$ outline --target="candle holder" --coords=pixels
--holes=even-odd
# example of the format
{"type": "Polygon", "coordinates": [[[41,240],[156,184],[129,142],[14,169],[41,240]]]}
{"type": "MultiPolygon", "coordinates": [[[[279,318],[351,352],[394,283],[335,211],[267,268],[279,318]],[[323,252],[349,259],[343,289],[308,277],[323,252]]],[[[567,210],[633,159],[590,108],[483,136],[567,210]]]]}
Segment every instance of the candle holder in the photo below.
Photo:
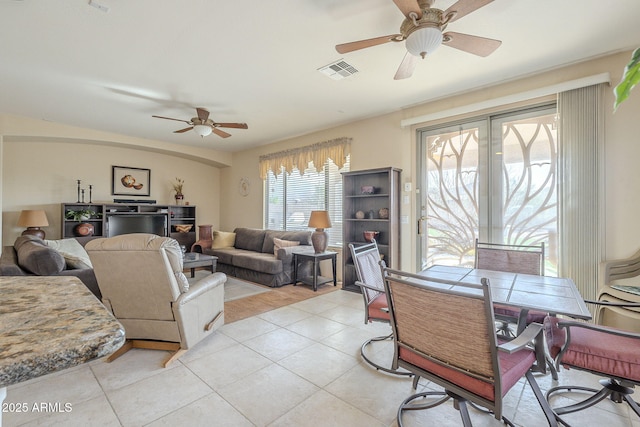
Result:
{"type": "Polygon", "coordinates": [[[80,203],[80,198],[81,190],[80,188],[81,180],[77,180],[77,203],[80,203]]]}

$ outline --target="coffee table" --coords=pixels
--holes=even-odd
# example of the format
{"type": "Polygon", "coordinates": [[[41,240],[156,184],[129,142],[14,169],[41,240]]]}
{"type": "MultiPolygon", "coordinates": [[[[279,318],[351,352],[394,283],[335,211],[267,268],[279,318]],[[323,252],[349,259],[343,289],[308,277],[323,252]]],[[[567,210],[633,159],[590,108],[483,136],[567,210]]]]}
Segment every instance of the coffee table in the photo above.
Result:
{"type": "Polygon", "coordinates": [[[195,275],[195,268],[200,267],[206,267],[210,268],[212,273],[216,272],[216,268],[218,257],[199,253],[189,252],[184,255],[183,262],[183,268],[189,268],[191,273],[192,279],[195,275]]]}

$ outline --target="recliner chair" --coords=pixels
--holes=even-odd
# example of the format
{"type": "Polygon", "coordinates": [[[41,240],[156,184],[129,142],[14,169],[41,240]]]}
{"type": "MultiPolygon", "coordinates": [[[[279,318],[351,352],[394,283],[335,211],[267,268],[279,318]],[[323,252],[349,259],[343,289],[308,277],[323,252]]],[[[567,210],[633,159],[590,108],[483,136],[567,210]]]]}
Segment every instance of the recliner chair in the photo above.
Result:
{"type": "Polygon", "coordinates": [[[227,276],[221,272],[207,276],[194,284],[190,285],[183,273],[183,258],[179,244],[175,239],[140,233],[91,240],[85,247],[90,257],[102,296],[102,302],[124,326],[127,342],[107,360],[111,361],[133,348],[146,348],[173,351],[163,365],[166,366],[215,330],[224,324],[224,285],[227,276]]]}

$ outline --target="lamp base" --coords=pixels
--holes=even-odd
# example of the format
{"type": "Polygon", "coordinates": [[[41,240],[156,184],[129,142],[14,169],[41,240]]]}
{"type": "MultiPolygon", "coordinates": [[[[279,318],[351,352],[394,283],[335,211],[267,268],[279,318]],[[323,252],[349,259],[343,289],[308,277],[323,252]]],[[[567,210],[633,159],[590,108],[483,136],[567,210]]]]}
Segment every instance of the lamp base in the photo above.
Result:
{"type": "Polygon", "coordinates": [[[29,227],[20,234],[22,235],[33,235],[38,237],[43,240],[45,239],[45,232],[38,227],[29,227]]]}
{"type": "Polygon", "coordinates": [[[311,241],[314,248],[316,254],[325,252],[328,245],[328,236],[326,232],[322,228],[318,228],[311,234],[311,241]]]}

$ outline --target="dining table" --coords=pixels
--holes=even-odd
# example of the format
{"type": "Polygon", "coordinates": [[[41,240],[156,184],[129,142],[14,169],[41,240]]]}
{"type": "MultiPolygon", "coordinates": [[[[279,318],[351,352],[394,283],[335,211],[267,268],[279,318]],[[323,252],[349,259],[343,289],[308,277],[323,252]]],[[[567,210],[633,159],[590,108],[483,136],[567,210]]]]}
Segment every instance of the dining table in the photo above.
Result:
{"type": "MultiPolygon", "coordinates": [[[[593,317],[586,305],[584,300],[572,279],[568,278],[515,273],[484,269],[477,269],[469,267],[440,265],[433,265],[417,273],[427,279],[432,278],[464,283],[480,283],[482,278],[487,278],[493,302],[510,306],[521,310],[520,318],[524,319],[530,309],[583,320],[589,320],[593,317]]],[[[519,322],[518,334],[525,327],[524,322],[519,322]]]]}

